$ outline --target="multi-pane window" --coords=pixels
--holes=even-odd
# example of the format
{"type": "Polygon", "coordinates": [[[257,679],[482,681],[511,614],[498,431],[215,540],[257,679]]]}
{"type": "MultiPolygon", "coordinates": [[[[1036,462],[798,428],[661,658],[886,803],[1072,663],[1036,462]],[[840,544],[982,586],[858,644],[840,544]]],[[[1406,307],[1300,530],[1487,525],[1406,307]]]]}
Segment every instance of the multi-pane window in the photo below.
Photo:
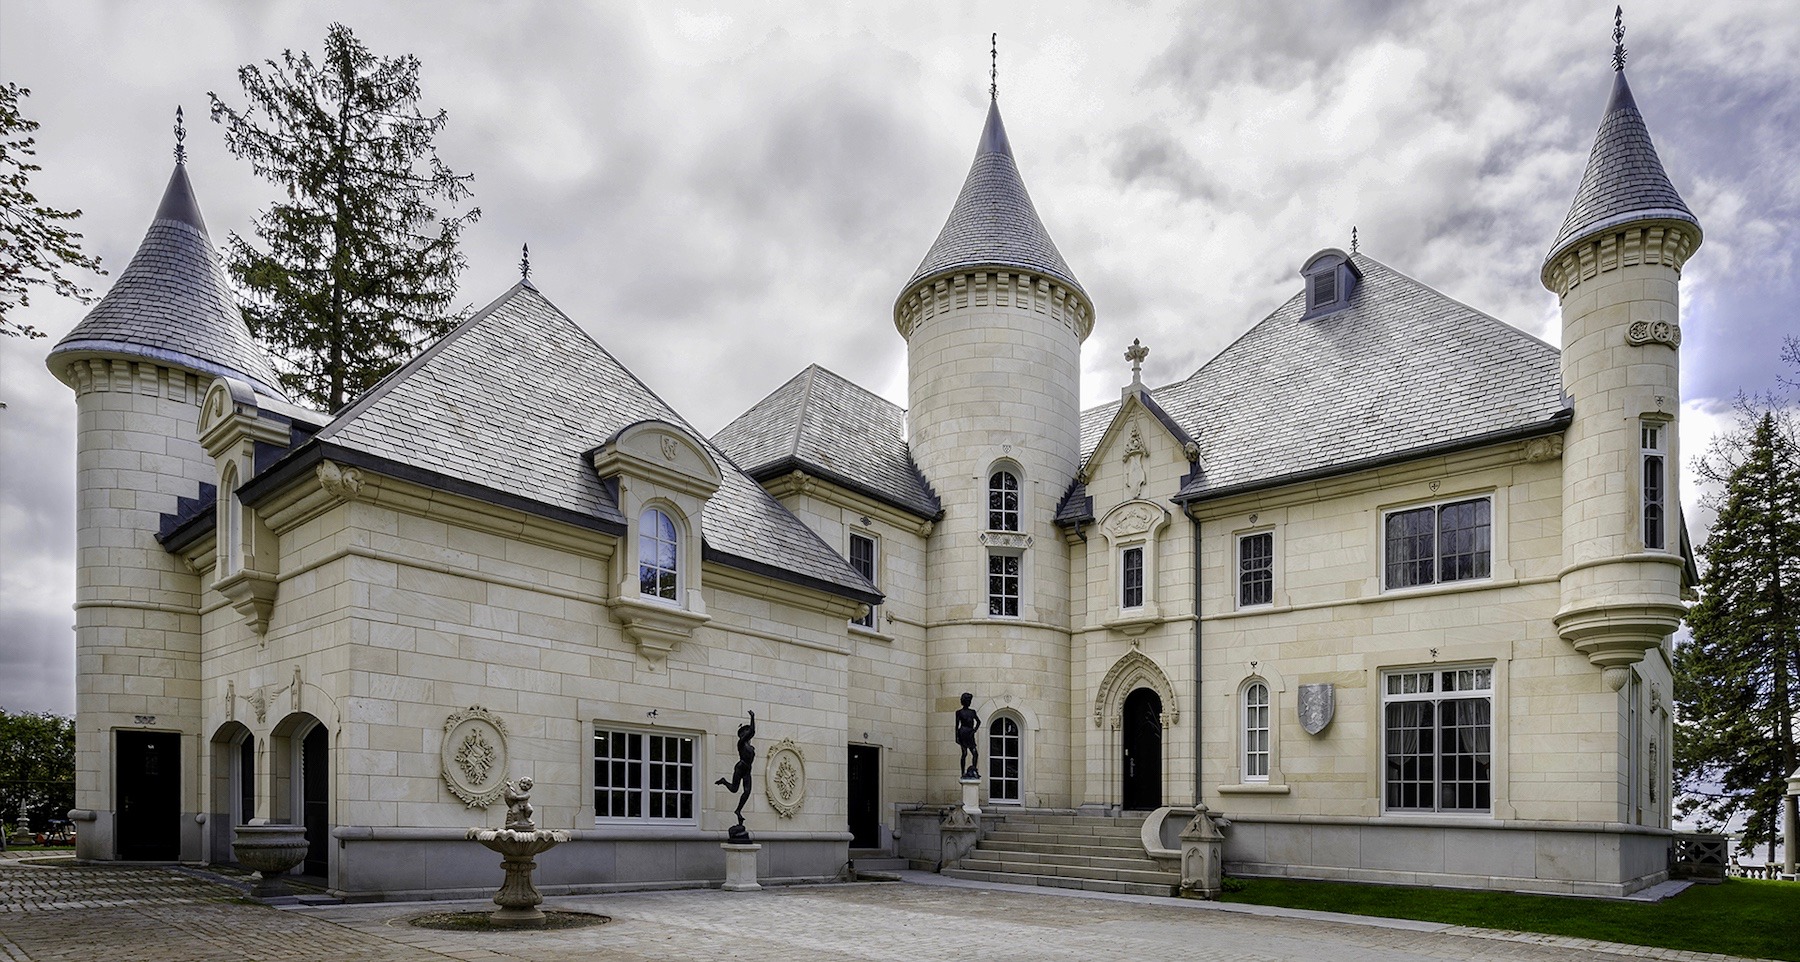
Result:
{"type": "Polygon", "coordinates": [[[1123,549],[1121,556],[1121,607],[1128,609],[1141,608],[1144,604],[1144,549],[1141,545],[1123,549]]]}
{"type": "Polygon", "coordinates": [[[1384,675],[1383,710],[1385,808],[1389,811],[1456,812],[1491,811],[1491,759],[1493,675],[1492,667],[1463,667],[1395,672],[1384,675]]]}
{"type": "Polygon", "coordinates": [[[695,738],[685,735],[596,728],[594,739],[595,809],[596,818],[663,820],[691,820],[695,818],[695,738]]]}
{"type": "MultiPolygon", "coordinates": [[[[872,583],[879,586],[877,578],[877,547],[875,539],[861,534],[851,533],[849,537],[849,558],[852,568],[872,583]]],[[[877,624],[874,606],[870,606],[869,610],[860,618],[852,620],[852,624],[872,629],[877,624]]]]}
{"type": "Polygon", "coordinates": [[[1245,781],[1268,781],[1270,761],[1270,736],[1269,695],[1267,685],[1259,681],[1246,686],[1243,697],[1243,777],[1245,781]]]}
{"type": "Polygon", "coordinates": [[[1008,715],[994,716],[990,724],[988,742],[988,793],[990,801],[1016,803],[1021,800],[1021,753],[1020,730],[1018,723],[1008,715]]]}
{"type": "Polygon", "coordinates": [[[1273,566],[1273,533],[1264,532],[1242,536],[1238,541],[1238,607],[1247,607],[1272,604],[1273,566]]]}
{"type": "Polygon", "coordinates": [[[1018,554],[996,552],[989,555],[988,595],[989,601],[989,614],[993,616],[1016,617],[1020,614],[1020,580],[1021,558],[1018,554]]]}
{"type": "Polygon", "coordinates": [[[988,512],[988,529],[996,531],[1020,531],[1019,498],[1019,484],[1017,476],[1008,470],[998,470],[991,474],[988,490],[989,503],[988,512]]]}
{"type": "Polygon", "coordinates": [[[1421,508],[1390,512],[1385,519],[1385,586],[1390,589],[1485,578],[1489,577],[1491,562],[1491,499],[1483,497],[1421,508]]]}
{"type": "Polygon", "coordinates": [[[1662,549],[1666,547],[1665,529],[1666,461],[1664,450],[1664,426],[1645,422],[1640,425],[1642,464],[1643,543],[1646,549],[1662,549]]]}
{"type": "Polygon", "coordinates": [[[672,518],[659,508],[649,508],[640,516],[639,549],[640,592],[642,596],[672,602],[678,602],[678,552],[677,529],[672,518]]]}

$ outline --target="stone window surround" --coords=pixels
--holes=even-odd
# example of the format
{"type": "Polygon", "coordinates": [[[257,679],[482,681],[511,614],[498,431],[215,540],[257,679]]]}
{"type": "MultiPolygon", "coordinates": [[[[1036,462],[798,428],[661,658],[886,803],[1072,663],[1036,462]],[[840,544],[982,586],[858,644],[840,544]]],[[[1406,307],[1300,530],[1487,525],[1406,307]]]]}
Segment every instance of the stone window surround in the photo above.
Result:
{"type": "MultiPolygon", "coordinates": [[[[1009,721],[1014,727],[1013,738],[1016,744],[1017,755],[1014,759],[1017,764],[1016,795],[1010,798],[998,797],[989,794],[985,797],[991,804],[1022,805],[1024,800],[1024,787],[1027,781],[1026,766],[1030,755],[1027,749],[1027,725],[1023,717],[1018,711],[1008,708],[996,711],[989,715],[984,726],[988,740],[984,764],[998,757],[992,750],[993,740],[992,728],[999,721],[1009,721]]],[[[992,778],[990,774],[983,777],[991,789],[992,778]]]]}
{"type": "MultiPolygon", "coordinates": [[[[857,538],[870,542],[872,572],[867,575],[872,584],[879,590],[883,584],[882,571],[885,554],[880,535],[872,530],[847,530],[845,557],[855,566],[853,549],[857,538]]],[[[849,622],[850,628],[863,632],[879,632],[881,624],[880,606],[871,605],[864,620],[853,620],[849,622]]]]}
{"type": "MultiPolygon", "coordinates": [[[[1379,812],[1384,816],[1403,818],[1492,818],[1503,809],[1504,762],[1505,752],[1503,747],[1505,714],[1498,706],[1503,703],[1504,662],[1458,659],[1423,664],[1387,666],[1374,670],[1375,696],[1372,700],[1375,717],[1373,746],[1377,765],[1374,774],[1379,812]],[[1443,692],[1435,682],[1432,703],[1440,703],[1448,695],[1457,700],[1484,694],[1488,702],[1488,774],[1489,806],[1484,809],[1443,808],[1438,790],[1434,788],[1434,807],[1430,809],[1390,808],[1387,797],[1387,728],[1386,707],[1390,704],[1386,681],[1390,676],[1426,672],[1439,679],[1445,670],[1490,669],[1489,687],[1483,692],[1443,692]]],[[[1443,767],[1443,746],[1434,738],[1434,785],[1439,783],[1443,767]]],[[[1400,701],[1418,701],[1427,699],[1411,699],[1401,695],[1400,701]]]]}
{"type": "Polygon", "coordinates": [[[1277,575],[1281,559],[1277,547],[1279,541],[1275,525],[1266,525],[1256,528],[1233,532],[1232,575],[1231,583],[1234,608],[1238,610],[1260,610],[1275,607],[1280,579],[1277,575]],[[1243,604],[1243,547],[1245,540],[1266,535],[1269,539],[1269,601],[1254,604],[1243,604]]]}
{"type": "Polygon", "coordinates": [[[1239,690],[1240,749],[1241,753],[1240,778],[1243,783],[1268,782],[1272,754],[1273,705],[1268,684],[1260,678],[1250,678],[1239,690]],[[1260,756],[1262,772],[1254,772],[1256,756],[1260,756]],[[1261,744],[1253,744],[1252,735],[1262,735],[1261,744]],[[1253,712],[1261,712],[1261,717],[1254,717],[1253,712]]]}
{"type": "Polygon", "coordinates": [[[1447,590],[1494,581],[1506,563],[1507,555],[1505,550],[1503,501],[1497,489],[1490,487],[1448,494],[1442,494],[1430,500],[1398,503],[1380,506],[1375,519],[1375,544],[1379,547],[1376,553],[1374,582],[1380,594],[1408,594],[1447,590]],[[1393,514],[1427,508],[1439,509],[1446,505],[1480,499],[1488,500],[1489,555],[1487,575],[1448,581],[1436,580],[1436,566],[1441,560],[1441,541],[1434,551],[1434,580],[1428,583],[1401,587],[1389,587],[1387,576],[1387,520],[1393,514]]]}
{"type": "Polygon", "coordinates": [[[1640,462],[1642,469],[1634,479],[1639,507],[1640,526],[1637,534],[1646,552],[1670,552],[1669,527],[1671,483],[1669,440],[1674,433],[1675,425],[1672,418],[1643,416],[1639,418],[1640,462]],[[1657,504],[1662,513],[1658,523],[1661,545],[1651,546],[1646,535],[1650,533],[1650,520],[1647,515],[1650,504],[1644,483],[1650,469],[1649,461],[1652,457],[1661,459],[1661,489],[1657,504]],[[1643,446],[1643,439],[1645,432],[1656,430],[1656,447],[1643,446]]]}
{"type": "Polygon", "coordinates": [[[1147,594],[1145,580],[1146,567],[1145,556],[1145,543],[1136,543],[1120,549],[1119,570],[1120,575],[1119,592],[1119,603],[1122,611],[1139,611],[1144,607],[1147,594]],[[1130,596],[1133,586],[1128,579],[1132,573],[1130,562],[1134,552],[1136,556],[1136,589],[1137,595],[1134,605],[1130,596]]]}
{"type": "Polygon", "coordinates": [[[708,755],[709,742],[702,731],[674,726],[647,726],[612,722],[597,718],[588,723],[585,768],[584,814],[597,827],[699,828],[703,815],[706,811],[704,785],[708,784],[706,760],[708,755]],[[597,783],[595,769],[598,759],[594,742],[597,735],[602,731],[642,736],[685,738],[693,743],[692,790],[684,794],[691,794],[693,816],[689,818],[654,818],[649,815],[648,750],[639,762],[644,766],[644,775],[637,790],[644,799],[640,816],[602,816],[598,809],[598,793],[602,790],[597,783]]]}
{"type": "Polygon", "coordinates": [[[1282,768],[1281,740],[1284,698],[1287,684],[1281,672],[1265,661],[1257,661],[1246,666],[1249,670],[1237,683],[1233,700],[1231,744],[1233,761],[1229,772],[1235,783],[1219,785],[1219,793],[1229,795],[1288,795],[1291,791],[1282,768]],[[1268,724],[1268,756],[1267,773],[1259,778],[1246,773],[1247,746],[1245,742],[1245,704],[1248,691],[1255,683],[1264,685],[1267,692],[1268,724]]]}
{"type": "Polygon", "coordinates": [[[1133,499],[1114,506],[1099,519],[1097,526],[1108,542],[1107,593],[1101,607],[1103,625],[1131,636],[1139,635],[1162,621],[1158,589],[1161,574],[1158,549],[1161,535],[1171,519],[1169,512],[1160,505],[1147,500],[1133,499]],[[1142,581],[1143,597],[1140,605],[1128,608],[1123,605],[1124,553],[1131,548],[1142,548],[1142,581]]]}
{"type": "Polygon", "coordinates": [[[1026,530],[1026,519],[1031,516],[1027,502],[1027,487],[1025,475],[1020,465],[1010,458],[1000,458],[990,464],[984,476],[985,480],[982,486],[983,502],[981,506],[984,531],[1020,532],[1026,530]],[[1003,474],[1010,476],[1014,485],[1013,493],[1017,511],[1012,512],[1012,527],[1006,527],[1004,518],[1000,527],[994,526],[992,502],[993,495],[1002,489],[995,484],[995,478],[1003,474]]]}
{"type": "Polygon", "coordinates": [[[1023,549],[990,548],[987,554],[987,564],[984,573],[984,594],[987,599],[985,617],[996,619],[1016,620],[1023,617],[1027,607],[1025,601],[1025,587],[1029,581],[1023,549]],[[995,562],[1004,558],[1012,558],[1018,561],[1016,574],[1010,575],[995,572],[995,562]],[[1009,595],[1004,593],[995,593],[993,580],[995,578],[1012,578],[1013,593],[1009,595]],[[1009,614],[1004,611],[1007,600],[1012,601],[1015,610],[1009,614]],[[995,610],[996,601],[1000,604],[1000,611],[995,610]]]}
{"type": "Polygon", "coordinates": [[[674,557],[672,571],[675,577],[674,598],[665,598],[658,594],[643,594],[640,588],[640,596],[643,600],[683,608],[690,556],[684,549],[689,541],[687,521],[673,503],[661,498],[653,498],[646,501],[639,513],[636,534],[638,549],[638,568],[640,586],[646,569],[657,571],[662,570],[654,561],[645,562],[643,554],[646,542],[661,543],[657,533],[645,529],[645,522],[655,513],[668,520],[673,530],[674,542],[674,557]]]}

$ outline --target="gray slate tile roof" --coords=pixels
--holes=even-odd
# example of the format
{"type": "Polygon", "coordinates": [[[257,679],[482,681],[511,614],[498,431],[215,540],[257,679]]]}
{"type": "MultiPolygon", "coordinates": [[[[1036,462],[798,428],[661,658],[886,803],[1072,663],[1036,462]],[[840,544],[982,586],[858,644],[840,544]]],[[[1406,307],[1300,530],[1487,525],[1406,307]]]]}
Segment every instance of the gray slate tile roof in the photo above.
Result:
{"type": "Polygon", "coordinates": [[[1045,230],[1022,180],[1009,143],[996,101],[991,103],[973,163],[946,223],[902,293],[926,278],[971,267],[1019,268],[1046,274],[1079,291],[1083,290],[1045,230]]]}
{"type": "MultiPolygon", "coordinates": [[[[1201,451],[1200,469],[1177,494],[1177,500],[1198,499],[1314,473],[1325,474],[1432,448],[1551,425],[1563,409],[1558,350],[1504,323],[1462,304],[1360,253],[1352,257],[1363,275],[1348,308],[1304,322],[1304,292],[1299,292],[1188,378],[1153,391],[1156,402],[1197,441],[1201,451]]],[[[1083,458],[1089,457],[1119,406],[1115,402],[1083,412],[1083,458]]]]}
{"type": "Polygon", "coordinates": [[[233,299],[217,253],[211,243],[184,165],[176,164],[155,217],[133,258],[103,299],[50,351],[49,364],[59,369],[58,356],[90,352],[136,356],[172,363],[211,375],[229,374],[250,382],[259,394],[283,399],[269,356],[251,335],[233,299]]]}
{"type": "Polygon", "coordinates": [[[702,530],[707,557],[862,599],[880,594],[815,534],[726,459],[673,410],[532,286],[520,283],[347,407],[317,434],[318,439],[530,501],[619,524],[625,521],[611,493],[596,475],[587,454],[629,424],[656,418],[682,426],[707,446],[721,467],[724,481],[709,503],[702,530]]]}
{"type": "Polygon", "coordinates": [[[817,364],[811,365],[718,432],[711,440],[752,478],[765,479],[797,468],[809,472],[926,519],[935,518],[942,510],[937,497],[917,470],[904,437],[905,410],[817,364]]]}
{"type": "Polygon", "coordinates": [[[1698,222],[1671,183],[1662,166],[1622,69],[1616,73],[1610,100],[1598,130],[1584,175],[1568,214],[1545,262],[1554,261],[1566,248],[1594,232],[1638,220],[1671,219],[1686,221],[1698,226],[1698,222]]]}

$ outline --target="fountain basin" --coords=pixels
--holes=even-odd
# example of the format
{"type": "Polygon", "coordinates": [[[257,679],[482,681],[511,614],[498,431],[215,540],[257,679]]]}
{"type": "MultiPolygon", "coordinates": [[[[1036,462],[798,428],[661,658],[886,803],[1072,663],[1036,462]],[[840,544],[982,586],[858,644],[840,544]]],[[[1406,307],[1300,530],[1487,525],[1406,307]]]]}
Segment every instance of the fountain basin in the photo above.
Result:
{"type": "Polygon", "coordinates": [[[543,927],[547,917],[538,907],[543,900],[532,882],[536,856],[570,839],[570,832],[559,830],[530,830],[469,828],[466,837],[503,856],[504,883],[492,899],[499,907],[490,917],[494,925],[516,927],[543,927]]]}

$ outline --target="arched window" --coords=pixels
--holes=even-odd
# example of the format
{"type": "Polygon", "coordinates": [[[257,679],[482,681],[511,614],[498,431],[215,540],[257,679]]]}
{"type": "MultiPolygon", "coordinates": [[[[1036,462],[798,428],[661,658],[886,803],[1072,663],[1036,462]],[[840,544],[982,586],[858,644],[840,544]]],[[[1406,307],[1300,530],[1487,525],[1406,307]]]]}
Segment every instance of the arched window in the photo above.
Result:
{"type": "Polygon", "coordinates": [[[1269,695],[1267,685],[1259,680],[1246,686],[1243,695],[1243,777],[1245,781],[1268,781],[1270,768],[1270,740],[1269,695]]]}
{"type": "Polygon", "coordinates": [[[1006,715],[997,715],[990,721],[988,743],[988,796],[990,802],[1018,804],[1021,800],[1021,746],[1020,729],[1016,720],[1006,715]]]}
{"type": "Polygon", "coordinates": [[[1019,492],[1019,480],[1011,470],[1001,469],[993,472],[990,478],[988,490],[989,501],[988,516],[988,529],[996,531],[1020,531],[1019,492]]]}
{"type": "Polygon", "coordinates": [[[640,516],[639,552],[640,592],[643,597],[677,603],[679,565],[677,528],[671,516],[659,508],[649,508],[640,516]]]}
{"type": "Polygon", "coordinates": [[[215,575],[221,579],[235,573],[243,567],[243,534],[242,509],[237,501],[234,493],[238,485],[238,471],[235,463],[227,463],[221,473],[219,489],[216,495],[219,515],[215,536],[218,549],[218,570],[215,575]]]}

